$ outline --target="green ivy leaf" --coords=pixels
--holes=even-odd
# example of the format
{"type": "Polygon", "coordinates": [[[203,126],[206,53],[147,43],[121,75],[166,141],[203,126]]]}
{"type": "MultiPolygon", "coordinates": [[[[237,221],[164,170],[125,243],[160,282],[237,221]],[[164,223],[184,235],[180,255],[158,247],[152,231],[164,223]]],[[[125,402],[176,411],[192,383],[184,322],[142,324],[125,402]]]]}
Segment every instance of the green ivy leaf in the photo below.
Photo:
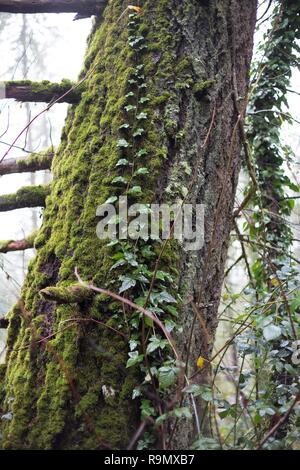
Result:
{"type": "Polygon", "coordinates": [[[122,166],[126,166],[130,163],[129,162],[127,159],[123,158],[124,159],[119,159],[116,165],[116,167],[122,166]]]}
{"type": "Polygon", "coordinates": [[[143,148],[139,150],[136,155],[138,157],[143,157],[147,155],[148,155],[148,151],[145,149],[143,148]]]}
{"type": "Polygon", "coordinates": [[[119,183],[123,184],[127,184],[127,179],[121,176],[117,176],[119,177],[115,177],[112,181],[112,184],[119,184],[119,183]]]}
{"type": "Polygon", "coordinates": [[[143,128],[139,128],[133,133],[133,137],[139,137],[143,135],[145,131],[143,128]]]}
{"type": "Polygon", "coordinates": [[[142,191],[140,186],[135,186],[130,189],[129,188],[128,194],[131,195],[138,195],[142,194],[142,191]]]}
{"type": "Polygon", "coordinates": [[[132,367],[142,362],[144,358],[144,356],[143,355],[139,355],[138,351],[132,351],[134,352],[129,352],[129,358],[127,362],[126,368],[132,367]]]}
{"type": "Polygon", "coordinates": [[[176,299],[171,295],[167,292],[165,291],[161,291],[157,296],[156,300],[160,303],[177,303],[176,299]]]}
{"type": "Polygon", "coordinates": [[[147,354],[150,354],[159,348],[162,349],[163,349],[168,345],[168,341],[166,340],[160,339],[160,338],[156,336],[152,336],[149,341],[149,343],[147,347],[147,354]]]}
{"type": "Polygon", "coordinates": [[[145,175],[149,174],[149,170],[145,167],[139,169],[133,174],[137,176],[140,175],[145,175]]]}
{"type": "Polygon", "coordinates": [[[173,384],[175,383],[177,375],[178,375],[180,369],[174,366],[162,366],[158,371],[158,375],[159,385],[162,390],[164,390],[168,388],[173,384]]]}
{"type": "Polygon", "coordinates": [[[123,280],[122,284],[119,290],[119,293],[122,293],[128,290],[136,285],[136,280],[131,278],[125,277],[123,280]]]}
{"type": "Polygon", "coordinates": [[[139,113],[136,117],[137,120],[143,120],[147,119],[148,115],[146,112],[143,112],[139,113]]]}
{"type": "Polygon", "coordinates": [[[129,144],[126,139],[119,139],[117,143],[117,146],[120,148],[128,148],[129,146],[129,144]]]}
{"type": "Polygon", "coordinates": [[[263,330],[263,335],[266,341],[271,341],[276,339],[280,337],[282,333],[281,329],[279,326],[272,324],[268,324],[263,330]]]}
{"type": "Polygon", "coordinates": [[[112,196],[110,197],[106,200],[105,204],[112,204],[118,200],[118,197],[116,196],[112,196]]]}

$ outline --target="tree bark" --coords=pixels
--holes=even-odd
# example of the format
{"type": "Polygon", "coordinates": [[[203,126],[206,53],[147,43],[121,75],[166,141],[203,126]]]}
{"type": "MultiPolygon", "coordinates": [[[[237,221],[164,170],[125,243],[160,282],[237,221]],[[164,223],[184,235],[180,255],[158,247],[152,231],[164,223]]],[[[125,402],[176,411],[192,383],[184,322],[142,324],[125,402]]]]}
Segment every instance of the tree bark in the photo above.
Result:
{"type": "MultiPolygon", "coordinates": [[[[189,374],[196,373],[199,354],[209,360],[217,324],[217,313],[232,222],[232,213],[240,164],[241,142],[236,108],[233,97],[234,90],[246,99],[256,13],[256,0],[222,0],[200,1],[196,0],[142,1],[138,36],[128,39],[129,18],[125,13],[127,2],[113,0],[108,5],[103,23],[95,29],[90,39],[83,74],[92,71],[86,82],[86,92],[78,105],[71,107],[62,137],[62,143],[53,163],[54,182],[46,206],[42,228],[36,239],[37,257],[28,274],[22,293],[22,301],[10,314],[7,361],[3,391],[3,412],[12,411],[14,419],[1,421],[4,448],[76,449],[126,448],[141,421],[138,400],[132,400],[132,390],[141,384],[139,368],[126,368],[128,357],[128,333],[124,316],[129,323],[134,312],[102,295],[95,295],[83,303],[60,305],[41,298],[39,294],[42,289],[67,287],[76,283],[75,267],[83,279],[118,293],[120,276],[131,266],[112,269],[119,254],[96,237],[96,208],[110,197],[122,194],[122,176],[130,180],[135,169],[148,167],[147,177],[142,171],[135,176],[140,190],[128,197],[131,202],[158,203],[173,203],[179,198],[205,205],[205,229],[204,246],[194,251],[186,251],[171,239],[160,260],[159,269],[172,274],[176,280],[172,290],[183,298],[178,321],[183,333],[176,333],[176,347],[183,362],[187,362],[189,374]],[[119,159],[133,159],[134,169],[119,167],[119,159]],[[144,103],[144,114],[131,113],[140,102],[144,103]],[[135,114],[141,119],[142,125],[132,129],[135,114]],[[88,323],[89,318],[98,318],[105,326],[88,323]],[[50,336],[51,340],[35,344],[34,339],[50,336]],[[133,144],[124,149],[124,140],[133,144]],[[195,318],[195,305],[201,320],[195,318]],[[132,99],[138,93],[138,103],[132,99]],[[141,149],[134,158],[136,148],[141,149]]],[[[172,449],[188,449],[195,436],[195,422],[183,419],[174,431],[168,429],[172,449]]],[[[133,300],[144,294],[134,287],[126,293],[133,300]]],[[[155,270],[155,259],[143,258],[151,272],[155,270]]],[[[195,383],[204,381],[205,371],[194,378],[195,383]]],[[[156,257],[162,247],[153,243],[156,257]]]]}
{"type": "Polygon", "coordinates": [[[97,15],[101,14],[108,1],[109,0],[0,0],[0,12],[11,13],[20,13],[24,14],[29,13],[80,13],[88,15],[97,15]]]}
{"type": "Polygon", "coordinates": [[[53,153],[49,152],[40,153],[32,154],[28,157],[24,157],[12,158],[4,160],[0,165],[0,176],[17,173],[36,172],[36,171],[49,170],[51,169],[53,158],[53,153]]]}
{"type": "Polygon", "coordinates": [[[71,88],[75,85],[67,80],[60,83],[52,83],[48,81],[36,82],[32,82],[28,80],[22,80],[20,81],[14,81],[4,82],[5,88],[5,96],[2,98],[11,99],[15,99],[16,101],[27,102],[42,102],[49,103],[57,100],[58,103],[77,103],[80,99],[80,90],[71,88]]]}

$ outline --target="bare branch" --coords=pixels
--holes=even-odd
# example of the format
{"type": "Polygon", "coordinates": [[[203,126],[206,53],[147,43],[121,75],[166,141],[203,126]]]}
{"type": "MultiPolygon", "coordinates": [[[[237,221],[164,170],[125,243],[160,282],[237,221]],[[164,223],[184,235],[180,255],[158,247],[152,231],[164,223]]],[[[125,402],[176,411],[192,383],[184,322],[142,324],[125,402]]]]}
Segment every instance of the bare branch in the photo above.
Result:
{"type": "Polygon", "coordinates": [[[28,249],[30,249],[34,247],[34,241],[37,233],[35,231],[33,234],[29,236],[24,239],[15,241],[10,240],[4,241],[0,241],[0,253],[4,253],[19,251],[24,251],[28,249]]]}
{"type": "Polygon", "coordinates": [[[80,13],[86,16],[97,15],[101,15],[109,0],[0,0],[0,12],[11,13],[33,14],[36,13],[80,13]]]}
{"type": "Polygon", "coordinates": [[[9,174],[18,173],[32,172],[44,170],[50,170],[51,168],[53,157],[53,152],[48,152],[34,153],[29,156],[25,157],[13,158],[5,160],[0,164],[0,176],[9,174]]]}
{"type": "Polygon", "coordinates": [[[4,195],[0,196],[0,212],[9,211],[22,208],[44,207],[46,198],[50,192],[50,186],[43,186],[30,186],[19,189],[16,193],[12,194],[4,195]]]}
{"type": "Polygon", "coordinates": [[[35,82],[28,80],[23,80],[19,81],[7,81],[3,83],[5,90],[2,96],[6,99],[15,99],[16,101],[27,102],[42,102],[49,103],[56,100],[56,102],[60,103],[64,102],[73,104],[79,102],[82,90],[82,88],[74,88],[74,83],[68,80],[64,80],[60,83],[53,83],[49,81],[35,82]],[[73,90],[66,94],[65,93],[71,89],[73,90]]]}

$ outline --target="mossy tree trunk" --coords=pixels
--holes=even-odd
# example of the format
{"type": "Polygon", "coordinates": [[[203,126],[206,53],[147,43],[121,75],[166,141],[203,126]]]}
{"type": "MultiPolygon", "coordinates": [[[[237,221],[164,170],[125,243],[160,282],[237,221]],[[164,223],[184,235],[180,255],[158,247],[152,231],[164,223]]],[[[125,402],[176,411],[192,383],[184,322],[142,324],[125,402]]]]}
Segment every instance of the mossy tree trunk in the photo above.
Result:
{"type": "MultiPolygon", "coordinates": [[[[141,381],[139,369],[126,367],[128,356],[128,339],[122,306],[103,295],[94,295],[65,304],[57,303],[39,293],[48,287],[65,287],[76,282],[75,266],[83,279],[117,292],[119,288],[118,276],[126,270],[126,266],[112,271],[114,249],[96,237],[96,207],[112,196],[122,194],[123,188],[112,182],[117,177],[130,177],[133,168],[115,165],[125,155],[131,161],[134,147],[142,149],[133,169],[147,166],[148,174],[138,173],[135,181],[143,190],[131,193],[132,202],[172,202],[179,198],[188,197],[189,202],[205,204],[205,242],[202,250],[185,252],[171,241],[161,259],[160,269],[176,275],[176,286],[171,288],[183,298],[178,320],[183,332],[176,334],[176,345],[182,359],[186,360],[191,335],[189,362],[191,371],[195,370],[198,356],[209,357],[217,324],[217,313],[229,238],[237,180],[241,161],[238,116],[233,97],[236,87],[242,110],[246,96],[257,0],[170,0],[142,0],[138,23],[138,36],[144,37],[135,50],[128,37],[130,30],[128,13],[122,15],[128,2],[110,0],[100,24],[96,23],[90,38],[82,77],[87,75],[81,101],[70,107],[60,146],[53,162],[53,181],[51,193],[47,198],[43,225],[35,240],[38,255],[30,267],[21,295],[21,302],[10,312],[6,363],[1,372],[1,413],[7,417],[1,420],[2,446],[6,448],[72,449],[126,448],[141,421],[138,400],[132,400],[132,391],[141,381]],[[136,103],[130,94],[137,89],[143,106],[142,132],[129,149],[120,149],[119,139],[131,141],[132,115],[136,103]],[[203,322],[195,322],[191,299],[197,304],[203,322]],[[137,75],[137,58],[144,70],[137,75]],[[131,127],[119,128],[128,121],[131,127]]],[[[171,448],[189,448],[195,428],[192,420],[181,422],[172,439],[171,448]]],[[[140,294],[134,288],[125,294],[134,299],[140,294]]],[[[145,256],[153,271],[156,260],[145,256]]],[[[126,309],[127,319],[133,314],[126,309]]],[[[153,246],[157,254],[161,246],[153,246]]]]}

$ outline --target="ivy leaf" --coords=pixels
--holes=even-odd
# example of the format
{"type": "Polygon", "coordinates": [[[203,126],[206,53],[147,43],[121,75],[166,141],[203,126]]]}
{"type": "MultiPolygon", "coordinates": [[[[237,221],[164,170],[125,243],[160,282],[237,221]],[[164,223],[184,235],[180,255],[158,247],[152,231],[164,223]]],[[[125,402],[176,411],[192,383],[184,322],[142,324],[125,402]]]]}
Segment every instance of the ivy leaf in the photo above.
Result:
{"type": "Polygon", "coordinates": [[[281,329],[279,326],[272,324],[270,324],[264,328],[263,331],[263,335],[266,341],[271,341],[276,339],[280,337],[282,333],[281,329]]]}
{"type": "Polygon", "coordinates": [[[142,136],[142,134],[146,131],[142,128],[138,128],[133,134],[133,137],[137,137],[142,136]]]}
{"type": "Polygon", "coordinates": [[[177,303],[176,299],[171,295],[167,292],[166,291],[162,291],[162,292],[158,294],[157,299],[158,302],[161,303],[177,303]]]}
{"type": "Polygon", "coordinates": [[[127,184],[127,179],[121,176],[117,177],[116,177],[112,180],[112,184],[119,184],[117,183],[127,184]]]}
{"type": "Polygon", "coordinates": [[[184,418],[191,419],[192,417],[192,415],[188,407],[180,407],[182,408],[178,408],[174,409],[173,414],[174,412],[175,417],[180,418],[184,418]]]}
{"type": "Polygon", "coordinates": [[[150,354],[159,348],[162,349],[163,349],[167,346],[168,342],[167,340],[163,340],[155,336],[152,336],[149,341],[149,343],[147,347],[147,354],[150,354]]]}
{"type": "Polygon", "coordinates": [[[105,204],[112,204],[118,200],[118,197],[116,196],[112,196],[106,200],[105,204]]]}
{"type": "Polygon", "coordinates": [[[205,385],[202,385],[192,384],[187,387],[184,390],[185,393],[192,394],[196,397],[199,396],[205,401],[209,402],[213,400],[212,392],[209,386],[205,385]]]}
{"type": "Polygon", "coordinates": [[[149,170],[145,167],[139,169],[133,174],[136,175],[145,175],[149,174],[149,170]]]}
{"type": "Polygon", "coordinates": [[[143,120],[147,119],[148,115],[146,112],[142,112],[140,113],[136,116],[137,120],[143,120]]]}
{"type": "Polygon", "coordinates": [[[203,437],[201,436],[193,443],[191,449],[194,450],[215,450],[220,449],[220,445],[215,439],[207,437],[203,437]]]}
{"type": "Polygon", "coordinates": [[[138,351],[134,351],[129,353],[129,358],[127,362],[126,368],[128,368],[136,365],[137,364],[141,363],[143,361],[144,357],[143,355],[139,355],[138,351]]]}
{"type": "Polygon", "coordinates": [[[162,366],[158,371],[158,375],[159,385],[162,390],[164,390],[170,387],[176,381],[177,373],[178,375],[180,369],[174,366],[162,366]]]}
{"type": "Polygon", "coordinates": [[[140,186],[135,186],[131,188],[128,192],[129,195],[138,195],[142,194],[142,191],[140,186]]]}
{"type": "Polygon", "coordinates": [[[117,146],[120,148],[128,148],[129,146],[129,144],[126,139],[119,139],[117,143],[117,146]]]}
{"type": "Polygon", "coordinates": [[[143,157],[147,155],[148,153],[148,151],[147,150],[143,148],[144,149],[140,149],[137,153],[136,156],[139,157],[143,157]]]}
{"type": "Polygon", "coordinates": [[[123,166],[125,166],[129,164],[129,161],[127,159],[123,158],[124,159],[119,159],[116,165],[116,167],[123,166]]]}
{"type": "Polygon", "coordinates": [[[143,418],[153,416],[156,414],[154,409],[150,401],[151,400],[142,400],[141,403],[141,414],[143,418]]]}
{"type": "Polygon", "coordinates": [[[139,102],[140,104],[144,104],[150,101],[150,98],[148,97],[144,97],[140,98],[139,102]]]}
{"type": "Polygon", "coordinates": [[[128,290],[136,285],[136,280],[134,279],[125,277],[123,280],[122,284],[119,290],[119,293],[122,293],[128,290]]]}
{"type": "Polygon", "coordinates": [[[136,106],[132,105],[127,105],[129,106],[125,106],[125,108],[126,112],[130,112],[131,111],[136,110],[136,106]]]}
{"type": "Polygon", "coordinates": [[[110,271],[116,269],[121,266],[125,265],[126,263],[127,262],[123,259],[119,260],[110,268],[110,271]]]}
{"type": "Polygon", "coordinates": [[[177,309],[173,306],[171,305],[167,305],[165,308],[167,312],[174,316],[174,317],[178,317],[178,313],[177,309]]]}

